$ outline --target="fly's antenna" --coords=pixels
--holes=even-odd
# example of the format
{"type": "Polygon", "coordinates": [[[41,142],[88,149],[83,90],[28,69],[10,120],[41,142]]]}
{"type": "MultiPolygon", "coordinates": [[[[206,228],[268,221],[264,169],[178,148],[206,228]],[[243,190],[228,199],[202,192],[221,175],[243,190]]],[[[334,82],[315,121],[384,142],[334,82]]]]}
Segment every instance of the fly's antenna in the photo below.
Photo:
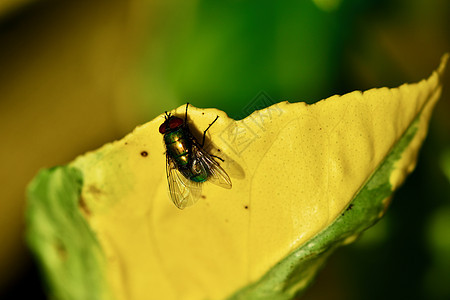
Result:
{"type": "Polygon", "coordinates": [[[168,113],[166,110],[165,112],[165,119],[166,119],[170,118],[171,114],[172,113],[168,113]]]}

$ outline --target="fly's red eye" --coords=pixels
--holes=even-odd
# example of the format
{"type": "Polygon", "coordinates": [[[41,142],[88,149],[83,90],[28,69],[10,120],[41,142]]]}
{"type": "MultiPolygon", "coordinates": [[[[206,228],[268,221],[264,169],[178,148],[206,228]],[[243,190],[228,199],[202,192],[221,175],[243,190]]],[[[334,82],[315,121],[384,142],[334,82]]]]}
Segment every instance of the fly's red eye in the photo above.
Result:
{"type": "Polygon", "coordinates": [[[159,132],[162,134],[164,134],[166,131],[166,122],[165,122],[161,124],[159,128],[159,132]]]}
{"type": "Polygon", "coordinates": [[[170,129],[174,129],[182,125],[183,124],[183,120],[179,118],[173,118],[169,120],[169,127],[170,129]]]}

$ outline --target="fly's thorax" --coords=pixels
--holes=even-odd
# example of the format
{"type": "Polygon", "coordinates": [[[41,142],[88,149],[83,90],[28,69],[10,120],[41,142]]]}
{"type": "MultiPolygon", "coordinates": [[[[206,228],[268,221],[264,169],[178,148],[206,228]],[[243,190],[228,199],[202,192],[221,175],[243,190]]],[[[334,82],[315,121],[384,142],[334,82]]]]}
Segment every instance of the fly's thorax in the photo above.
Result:
{"type": "Polygon", "coordinates": [[[184,167],[189,164],[190,156],[192,145],[189,134],[186,132],[184,128],[180,128],[174,131],[169,132],[164,135],[164,141],[166,145],[166,150],[168,155],[174,159],[178,167],[184,167]]]}
{"type": "Polygon", "coordinates": [[[186,132],[184,128],[180,127],[173,131],[170,131],[164,134],[164,141],[166,145],[167,145],[171,144],[180,140],[186,139],[188,138],[188,134],[186,132]]]}

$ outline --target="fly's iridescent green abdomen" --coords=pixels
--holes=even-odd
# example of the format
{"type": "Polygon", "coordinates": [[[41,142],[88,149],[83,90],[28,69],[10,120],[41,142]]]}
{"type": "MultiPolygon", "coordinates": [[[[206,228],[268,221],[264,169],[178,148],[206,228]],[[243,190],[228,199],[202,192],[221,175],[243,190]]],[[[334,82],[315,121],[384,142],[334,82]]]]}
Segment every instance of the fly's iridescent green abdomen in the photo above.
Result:
{"type": "Polygon", "coordinates": [[[201,195],[201,184],[206,181],[210,181],[220,186],[228,189],[232,186],[231,181],[228,175],[214,159],[213,157],[223,160],[206,152],[203,148],[206,132],[217,119],[218,117],[212,122],[204,132],[201,145],[191,133],[187,121],[187,103],[186,108],[185,121],[179,118],[171,115],[166,112],[165,121],[159,128],[159,132],[165,136],[163,137],[166,150],[166,170],[170,197],[176,206],[181,209],[196,202],[201,195]]]}

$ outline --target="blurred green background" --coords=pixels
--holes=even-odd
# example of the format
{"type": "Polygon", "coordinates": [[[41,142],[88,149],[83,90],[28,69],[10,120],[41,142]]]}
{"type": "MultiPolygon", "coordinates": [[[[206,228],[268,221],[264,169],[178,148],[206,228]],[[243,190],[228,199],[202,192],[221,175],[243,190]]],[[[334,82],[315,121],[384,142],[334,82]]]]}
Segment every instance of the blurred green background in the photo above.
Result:
{"type": "MultiPolygon", "coordinates": [[[[332,95],[383,86],[394,87],[405,82],[414,82],[426,77],[436,68],[443,53],[450,50],[450,0],[390,0],[202,1],[99,0],[95,1],[37,0],[1,0],[0,5],[0,176],[2,191],[0,202],[0,299],[15,299],[32,295],[34,299],[46,299],[37,269],[24,245],[24,195],[26,185],[40,168],[67,163],[76,156],[125,135],[136,126],[188,101],[199,107],[218,107],[236,119],[245,117],[255,97],[263,90],[276,102],[284,100],[314,102],[332,95]]],[[[358,241],[334,254],[303,299],[450,299],[450,125],[449,76],[445,76],[443,96],[434,113],[428,138],[421,153],[417,169],[397,193],[387,215],[358,241]]]]}

